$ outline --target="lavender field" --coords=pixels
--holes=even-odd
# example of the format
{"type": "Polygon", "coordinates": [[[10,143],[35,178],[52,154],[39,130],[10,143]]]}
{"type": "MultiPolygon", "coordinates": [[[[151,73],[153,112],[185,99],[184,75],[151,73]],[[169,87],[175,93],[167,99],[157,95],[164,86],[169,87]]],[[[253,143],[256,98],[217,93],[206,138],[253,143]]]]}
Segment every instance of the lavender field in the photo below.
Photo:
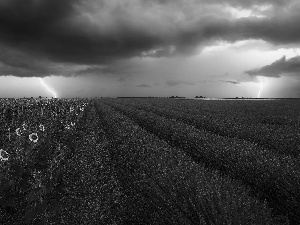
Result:
{"type": "Polygon", "coordinates": [[[12,100],[0,99],[0,183],[0,224],[298,224],[300,220],[300,166],[299,162],[300,146],[300,105],[298,100],[255,101],[213,100],[209,101],[159,98],[147,99],[143,98],[96,98],[98,99],[12,100]]]}

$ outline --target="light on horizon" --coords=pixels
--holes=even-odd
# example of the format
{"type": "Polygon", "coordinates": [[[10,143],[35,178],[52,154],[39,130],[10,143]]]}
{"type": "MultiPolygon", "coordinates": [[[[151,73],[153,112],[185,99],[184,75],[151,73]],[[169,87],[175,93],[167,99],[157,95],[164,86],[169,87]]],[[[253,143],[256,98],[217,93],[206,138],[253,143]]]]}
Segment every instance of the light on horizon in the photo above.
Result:
{"type": "Polygon", "coordinates": [[[49,92],[53,95],[54,98],[57,98],[57,96],[56,92],[49,87],[48,86],[42,79],[43,78],[38,78],[40,81],[42,86],[44,86],[48,91],[49,92]]]}

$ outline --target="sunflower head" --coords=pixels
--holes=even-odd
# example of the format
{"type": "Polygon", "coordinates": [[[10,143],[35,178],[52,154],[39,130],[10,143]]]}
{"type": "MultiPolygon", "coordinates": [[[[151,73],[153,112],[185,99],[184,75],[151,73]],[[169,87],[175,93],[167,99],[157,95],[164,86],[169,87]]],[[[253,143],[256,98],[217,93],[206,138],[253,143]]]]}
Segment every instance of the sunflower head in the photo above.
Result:
{"type": "Polygon", "coordinates": [[[18,127],[15,131],[18,136],[21,136],[21,129],[19,128],[18,127]]]}
{"type": "Polygon", "coordinates": [[[26,130],[27,128],[27,124],[23,123],[22,126],[23,130],[26,130]]]}
{"type": "Polygon", "coordinates": [[[33,133],[29,135],[30,142],[31,141],[35,143],[38,141],[38,137],[37,133],[33,133]]]}
{"type": "Polygon", "coordinates": [[[9,155],[8,154],[5,150],[1,149],[0,150],[0,160],[3,161],[7,161],[9,159],[9,155]]]}
{"type": "Polygon", "coordinates": [[[44,125],[40,124],[39,127],[39,128],[41,131],[45,131],[45,129],[44,125]]]}

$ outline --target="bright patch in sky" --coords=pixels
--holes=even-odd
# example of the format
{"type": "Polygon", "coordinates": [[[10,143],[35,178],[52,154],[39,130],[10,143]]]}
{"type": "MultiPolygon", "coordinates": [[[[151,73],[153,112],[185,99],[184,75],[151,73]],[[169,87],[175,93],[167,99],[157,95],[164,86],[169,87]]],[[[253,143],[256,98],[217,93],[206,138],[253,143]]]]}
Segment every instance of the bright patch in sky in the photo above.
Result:
{"type": "Polygon", "coordinates": [[[261,96],[261,95],[263,88],[263,78],[262,77],[258,77],[258,80],[260,80],[259,84],[259,88],[257,98],[260,98],[261,96]]]}
{"type": "Polygon", "coordinates": [[[42,79],[43,78],[38,78],[42,86],[50,93],[51,93],[54,98],[57,98],[57,96],[56,92],[49,87],[42,79]]]}
{"type": "Polygon", "coordinates": [[[225,9],[225,10],[229,11],[232,16],[233,17],[238,19],[239,18],[253,17],[262,18],[266,17],[267,16],[263,14],[264,12],[271,9],[273,7],[270,5],[265,5],[261,6],[253,6],[252,9],[235,8],[230,6],[226,6],[225,9]]]}
{"type": "MultiPolygon", "coordinates": [[[[224,80],[234,80],[240,82],[245,90],[244,96],[251,97],[271,97],[272,95],[277,89],[272,87],[272,85],[278,87],[280,83],[285,79],[281,78],[272,78],[260,76],[250,78],[248,81],[244,79],[249,75],[243,75],[244,68],[258,68],[262,66],[270,64],[285,55],[287,59],[297,56],[300,52],[300,48],[283,48],[275,49],[270,45],[265,42],[256,40],[245,40],[232,43],[222,41],[216,42],[215,46],[206,46],[198,56],[198,60],[202,60],[203,58],[207,58],[207,60],[202,62],[204,64],[202,70],[208,74],[211,72],[217,71],[221,68],[222,71],[228,71],[227,76],[216,75],[215,80],[221,79],[224,80]],[[209,64],[209,61],[215,61],[210,64],[215,66],[205,69],[209,64]],[[255,46],[259,46],[259,48],[255,48],[255,46]]],[[[232,95],[227,97],[233,97],[232,95]]],[[[238,85],[234,86],[237,88],[238,85]]]]}
{"type": "Polygon", "coordinates": [[[238,41],[234,43],[230,43],[225,41],[218,41],[215,43],[216,45],[204,47],[202,51],[202,53],[209,53],[219,51],[225,50],[229,48],[241,47],[249,42],[249,40],[245,40],[241,41],[238,41]]]}

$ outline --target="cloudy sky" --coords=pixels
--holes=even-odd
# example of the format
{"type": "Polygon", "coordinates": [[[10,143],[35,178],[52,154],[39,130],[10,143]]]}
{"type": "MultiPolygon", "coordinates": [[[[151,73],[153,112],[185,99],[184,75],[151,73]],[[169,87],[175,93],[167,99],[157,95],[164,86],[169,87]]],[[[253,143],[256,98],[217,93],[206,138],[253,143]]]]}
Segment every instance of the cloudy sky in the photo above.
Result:
{"type": "Polygon", "coordinates": [[[217,98],[226,97],[300,97],[300,0],[62,0],[0,0],[0,97],[36,97],[40,95],[50,97],[143,96],[167,96],[176,95],[190,97],[198,95],[217,98]]]}

